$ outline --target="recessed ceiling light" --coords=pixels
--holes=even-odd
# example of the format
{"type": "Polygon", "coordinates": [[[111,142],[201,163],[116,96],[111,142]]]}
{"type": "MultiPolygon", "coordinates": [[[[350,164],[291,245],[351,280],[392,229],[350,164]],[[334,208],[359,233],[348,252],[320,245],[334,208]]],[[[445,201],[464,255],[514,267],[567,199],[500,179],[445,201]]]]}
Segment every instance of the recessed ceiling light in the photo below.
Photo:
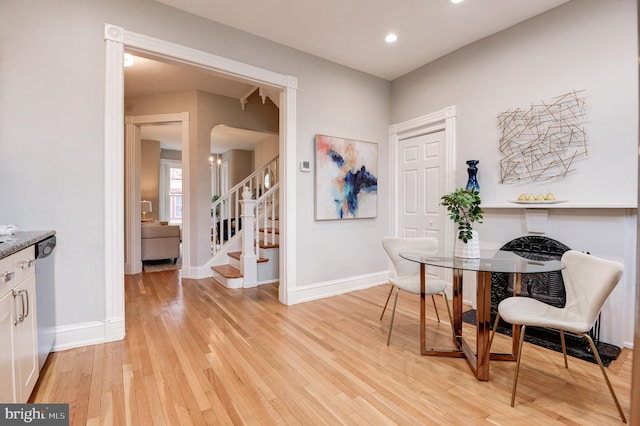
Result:
{"type": "Polygon", "coordinates": [[[396,34],[392,33],[390,33],[385,37],[385,41],[388,43],[392,43],[396,41],[397,41],[398,38],[396,34]]]}
{"type": "Polygon", "coordinates": [[[465,0],[450,0],[451,3],[456,4],[461,3],[465,0]]]}
{"type": "Polygon", "coordinates": [[[133,55],[129,54],[130,53],[125,53],[124,56],[124,65],[125,67],[129,67],[134,65],[134,59],[133,55]]]}

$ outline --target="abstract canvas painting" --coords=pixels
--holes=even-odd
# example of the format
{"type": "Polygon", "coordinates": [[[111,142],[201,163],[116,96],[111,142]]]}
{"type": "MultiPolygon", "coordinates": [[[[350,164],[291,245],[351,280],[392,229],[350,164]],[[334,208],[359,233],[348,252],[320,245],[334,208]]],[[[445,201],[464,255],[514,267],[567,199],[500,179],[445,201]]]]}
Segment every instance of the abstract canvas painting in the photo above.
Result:
{"type": "Polygon", "coordinates": [[[316,135],[316,150],[315,185],[316,189],[315,220],[333,220],[371,218],[377,217],[377,187],[378,163],[377,144],[323,135],[316,135]]]}

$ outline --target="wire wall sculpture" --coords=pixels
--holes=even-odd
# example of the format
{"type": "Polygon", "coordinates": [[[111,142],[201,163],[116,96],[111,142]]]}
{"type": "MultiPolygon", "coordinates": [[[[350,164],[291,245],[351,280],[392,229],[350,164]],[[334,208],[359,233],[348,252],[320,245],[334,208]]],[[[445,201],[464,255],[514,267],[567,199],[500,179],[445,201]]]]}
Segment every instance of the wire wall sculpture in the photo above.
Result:
{"type": "Polygon", "coordinates": [[[575,171],[575,161],[588,155],[586,131],[583,126],[586,119],[586,107],[584,90],[570,92],[556,97],[549,103],[532,104],[528,110],[517,109],[498,113],[498,124],[501,131],[499,150],[502,155],[500,162],[500,183],[541,182],[562,178],[575,171]]]}

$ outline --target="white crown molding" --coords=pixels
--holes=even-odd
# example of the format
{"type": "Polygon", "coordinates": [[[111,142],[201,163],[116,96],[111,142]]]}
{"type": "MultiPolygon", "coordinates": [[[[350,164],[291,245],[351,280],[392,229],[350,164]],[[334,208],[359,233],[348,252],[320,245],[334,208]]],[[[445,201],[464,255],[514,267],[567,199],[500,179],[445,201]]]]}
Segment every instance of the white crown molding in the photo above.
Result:
{"type": "Polygon", "coordinates": [[[120,27],[108,24],[105,24],[105,32],[104,36],[106,40],[112,41],[120,43],[124,43],[124,29],[120,27]]]}
{"type": "Polygon", "coordinates": [[[446,121],[456,117],[456,106],[448,106],[448,107],[430,114],[422,116],[389,126],[389,135],[397,134],[400,140],[409,137],[413,137],[417,131],[417,133],[435,128],[436,132],[440,128],[444,129],[446,125],[446,121]]]}
{"type": "Polygon", "coordinates": [[[297,87],[297,78],[288,75],[284,75],[244,63],[181,45],[128,31],[123,29],[124,33],[123,42],[133,50],[158,56],[202,68],[214,69],[224,74],[250,80],[275,87],[297,87]]]}

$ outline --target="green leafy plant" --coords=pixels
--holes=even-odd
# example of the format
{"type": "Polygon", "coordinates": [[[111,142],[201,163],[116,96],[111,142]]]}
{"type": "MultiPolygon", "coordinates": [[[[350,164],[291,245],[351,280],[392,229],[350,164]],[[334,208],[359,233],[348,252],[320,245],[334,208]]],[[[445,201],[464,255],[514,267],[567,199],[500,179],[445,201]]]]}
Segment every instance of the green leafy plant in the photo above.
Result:
{"type": "MultiPolygon", "coordinates": [[[[212,198],[212,203],[218,200],[221,197],[218,195],[213,195],[212,198]]],[[[215,212],[216,217],[219,217],[220,213],[220,206],[218,205],[215,212]]],[[[213,209],[211,209],[211,214],[213,217],[213,209]]]]}
{"type": "Polygon", "coordinates": [[[472,237],[472,226],[474,222],[482,223],[484,210],[480,207],[481,201],[478,190],[473,189],[467,192],[464,188],[459,188],[452,192],[441,197],[441,205],[446,207],[449,214],[449,218],[455,222],[458,226],[458,238],[467,243],[472,237]]]}

